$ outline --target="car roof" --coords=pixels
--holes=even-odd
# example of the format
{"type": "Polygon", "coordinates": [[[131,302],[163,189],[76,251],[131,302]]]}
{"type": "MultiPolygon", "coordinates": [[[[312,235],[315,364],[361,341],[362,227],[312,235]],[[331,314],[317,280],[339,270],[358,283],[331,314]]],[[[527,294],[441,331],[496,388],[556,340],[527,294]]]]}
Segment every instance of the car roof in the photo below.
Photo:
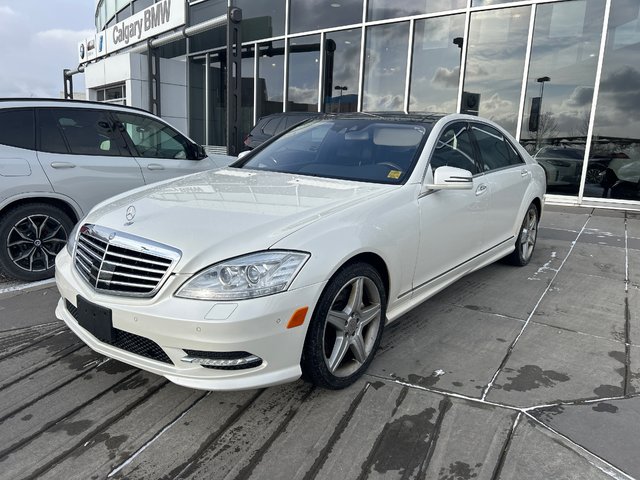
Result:
{"type": "Polygon", "coordinates": [[[150,114],[148,111],[140,108],[122,105],[118,105],[102,102],[83,100],[62,99],[52,98],[0,98],[0,108],[33,107],[67,107],[94,108],[98,107],[102,109],[117,110],[130,110],[134,112],[140,112],[150,114]]]}

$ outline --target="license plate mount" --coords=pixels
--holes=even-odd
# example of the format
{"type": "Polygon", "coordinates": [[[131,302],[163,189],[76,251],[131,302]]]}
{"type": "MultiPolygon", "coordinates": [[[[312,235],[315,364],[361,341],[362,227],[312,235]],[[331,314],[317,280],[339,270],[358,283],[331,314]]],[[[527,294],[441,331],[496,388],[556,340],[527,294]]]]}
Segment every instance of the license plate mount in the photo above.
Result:
{"type": "Polygon", "coordinates": [[[90,302],[79,295],[77,298],[77,318],[78,324],[90,333],[100,341],[111,344],[114,338],[114,331],[112,323],[112,314],[111,310],[90,302]]]}

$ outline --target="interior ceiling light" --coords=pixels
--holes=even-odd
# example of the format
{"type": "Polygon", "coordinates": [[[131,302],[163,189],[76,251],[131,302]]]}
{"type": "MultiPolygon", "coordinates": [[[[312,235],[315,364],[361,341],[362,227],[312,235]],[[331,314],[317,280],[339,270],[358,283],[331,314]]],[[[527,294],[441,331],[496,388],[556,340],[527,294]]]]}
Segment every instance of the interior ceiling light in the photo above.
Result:
{"type": "Polygon", "coordinates": [[[338,8],[341,7],[341,4],[337,3],[331,3],[330,6],[334,8],[338,8]]]}

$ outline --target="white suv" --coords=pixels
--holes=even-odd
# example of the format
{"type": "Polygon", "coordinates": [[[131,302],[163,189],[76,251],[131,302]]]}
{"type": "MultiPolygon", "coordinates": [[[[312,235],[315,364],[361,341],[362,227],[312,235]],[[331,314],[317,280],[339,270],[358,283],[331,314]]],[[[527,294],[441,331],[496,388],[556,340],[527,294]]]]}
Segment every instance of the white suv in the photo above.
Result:
{"type": "Polygon", "coordinates": [[[160,119],[140,109],[89,102],[58,100],[0,99],[0,273],[29,282],[53,276],[55,255],[64,247],[73,225],[97,203],[122,192],[159,181],[226,165],[232,158],[221,155],[214,158],[207,156],[203,148],[160,119]]]}

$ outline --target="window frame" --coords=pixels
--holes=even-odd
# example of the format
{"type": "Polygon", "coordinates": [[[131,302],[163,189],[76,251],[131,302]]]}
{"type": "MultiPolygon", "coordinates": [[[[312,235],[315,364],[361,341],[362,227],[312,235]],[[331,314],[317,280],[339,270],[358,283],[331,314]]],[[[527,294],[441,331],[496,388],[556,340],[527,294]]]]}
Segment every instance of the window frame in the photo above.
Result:
{"type": "Polygon", "coordinates": [[[470,135],[478,156],[479,162],[482,168],[482,172],[486,174],[522,166],[526,163],[515,147],[512,144],[506,135],[498,128],[492,125],[478,121],[471,121],[469,122],[470,135]],[[478,141],[473,130],[475,125],[478,125],[490,128],[498,132],[502,136],[502,140],[508,150],[515,154],[518,161],[518,163],[511,164],[501,167],[493,169],[484,169],[489,166],[485,161],[478,141]]]}
{"type": "MultiPolygon", "coordinates": [[[[158,118],[149,116],[135,112],[121,111],[113,111],[114,123],[117,129],[121,134],[132,156],[137,158],[144,159],[171,160],[180,160],[199,161],[206,157],[200,157],[198,154],[198,145],[172,126],[158,118]],[[182,145],[186,154],[185,158],[165,157],[150,157],[141,155],[136,145],[128,133],[125,135],[126,129],[121,127],[122,123],[117,114],[128,115],[145,119],[162,125],[175,133],[175,134],[185,142],[175,140],[182,145]]],[[[171,137],[175,139],[176,137],[171,137]]]]}
{"type": "Polygon", "coordinates": [[[428,170],[431,166],[432,158],[436,151],[437,145],[441,138],[447,130],[457,124],[465,124],[469,138],[471,148],[473,152],[474,159],[478,173],[471,172],[474,179],[475,178],[481,176],[485,173],[483,169],[484,166],[481,158],[474,138],[471,132],[471,126],[469,121],[460,119],[453,120],[444,125],[440,131],[432,150],[429,155],[422,182],[424,184],[428,170]]]}

